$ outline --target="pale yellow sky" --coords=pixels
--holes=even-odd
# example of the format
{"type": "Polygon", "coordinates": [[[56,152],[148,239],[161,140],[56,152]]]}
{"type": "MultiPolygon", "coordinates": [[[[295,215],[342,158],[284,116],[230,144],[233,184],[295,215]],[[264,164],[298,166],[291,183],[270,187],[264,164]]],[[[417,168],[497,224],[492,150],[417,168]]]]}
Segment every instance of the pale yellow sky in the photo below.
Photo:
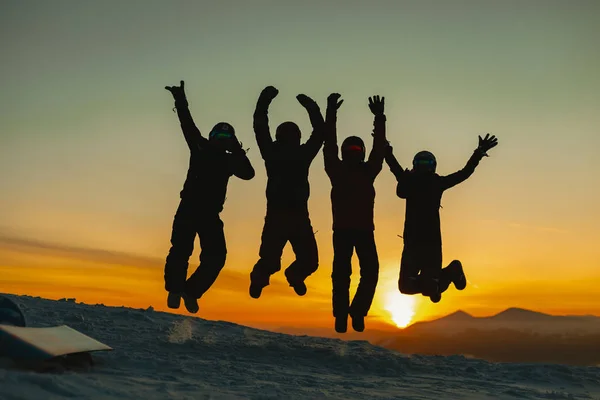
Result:
{"type": "MultiPolygon", "coordinates": [[[[310,122],[295,97],[299,92],[314,97],[324,109],[328,93],[339,91],[345,100],[338,118],[338,136],[359,135],[371,146],[372,117],[366,99],[375,93],[386,97],[387,130],[400,163],[407,166],[417,150],[428,149],[436,154],[439,172],[444,175],[462,167],[477,144],[477,135],[490,131],[500,142],[468,181],[444,194],[441,212],[445,263],[457,258],[464,263],[471,285],[462,293],[451,289],[436,306],[416,297],[417,319],[461,309],[486,314],[514,305],[560,313],[599,313],[600,293],[591,282],[599,282],[600,167],[596,160],[600,144],[600,51],[598,47],[600,6],[596,1],[459,1],[289,2],[184,2],[7,2],[0,16],[0,44],[3,53],[0,132],[0,215],[0,291],[86,299],[90,301],[160,307],[164,302],[162,267],[169,245],[171,224],[190,156],[172,108],[172,98],[163,88],[185,79],[192,114],[204,134],[218,120],[233,123],[258,174],[251,182],[231,179],[223,216],[229,252],[224,274],[201,302],[202,316],[239,321],[284,320],[287,314],[298,324],[308,324],[315,306],[326,325],[330,316],[331,231],[330,186],[319,155],[312,166],[310,211],[320,250],[320,270],[308,281],[309,295],[299,299],[281,281],[256,302],[247,295],[248,275],[257,258],[265,209],[266,176],[252,132],[252,115],[258,94],[268,84],[281,90],[270,111],[272,126],[289,119],[297,122],[308,137],[310,122]],[[120,253],[108,263],[97,254],[72,248],[92,249],[120,253]],[[15,249],[14,237],[34,242],[15,249]],[[51,254],[37,246],[39,241],[52,244],[51,254]]],[[[386,166],[376,181],[376,238],[383,272],[373,313],[386,319],[385,297],[396,290],[405,202],[395,197],[394,179],[386,166]]],[[[198,263],[196,249],[190,264],[198,263]]],[[[287,247],[284,261],[292,260],[287,247]]]]}

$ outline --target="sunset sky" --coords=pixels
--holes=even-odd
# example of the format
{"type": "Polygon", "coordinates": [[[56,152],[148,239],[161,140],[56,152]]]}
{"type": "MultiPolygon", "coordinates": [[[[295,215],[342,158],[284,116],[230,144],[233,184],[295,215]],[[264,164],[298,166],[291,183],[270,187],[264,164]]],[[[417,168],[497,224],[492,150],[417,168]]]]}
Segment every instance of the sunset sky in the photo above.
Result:
{"type": "MultiPolygon", "coordinates": [[[[376,181],[375,234],[382,269],[370,321],[391,322],[392,307],[416,322],[462,309],[475,315],[489,315],[513,306],[560,314],[600,314],[600,165],[597,160],[600,149],[600,2],[544,0],[518,1],[264,1],[260,0],[180,1],[8,1],[0,6],[0,41],[2,48],[0,110],[0,292],[56,298],[73,297],[79,301],[167,310],[162,272],[174,217],[190,154],[180,130],[171,95],[163,87],[185,80],[191,112],[204,135],[219,120],[233,123],[257,173],[252,181],[230,180],[223,218],[229,252],[226,266],[214,287],[201,299],[199,316],[258,326],[334,326],[331,311],[331,227],[330,186],[320,154],[312,165],[310,211],[320,253],[320,270],[307,280],[308,295],[298,298],[279,273],[258,301],[248,296],[249,274],[257,258],[264,218],[266,175],[252,131],[252,116],[259,92],[269,84],[280,89],[269,114],[272,128],[289,119],[299,124],[306,139],[310,131],[309,118],[294,97],[301,92],[313,97],[324,110],[328,93],[341,92],[344,102],[338,114],[338,136],[360,135],[371,149],[372,115],[368,108],[368,96],[385,95],[388,136],[402,165],[407,166],[416,152],[427,148],[437,156],[440,175],[461,169],[477,145],[478,135],[490,132],[500,140],[469,180],[445,193],[441,204],[444,264],[461,259],[470,284],[462,293],[451,287],[438,305],[420,296],[400,296],[397,291],[405,202],[395,196],[395,180],[386,165],[376,181]]],[[[358,282],[358,263],[354,256],[353,292],[358,282]]],[[[284,267],[293,260],[289,244],[284,253],[284,267]]],[[[198,248],[189,261],[192,269],[198,265],[198,248]]]]}

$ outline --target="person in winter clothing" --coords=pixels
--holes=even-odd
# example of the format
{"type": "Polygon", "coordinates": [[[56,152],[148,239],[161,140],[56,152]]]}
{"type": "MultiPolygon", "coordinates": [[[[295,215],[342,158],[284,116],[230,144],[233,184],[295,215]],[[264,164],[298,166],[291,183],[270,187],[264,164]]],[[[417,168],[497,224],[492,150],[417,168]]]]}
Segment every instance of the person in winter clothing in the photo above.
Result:
{"type": "Polygon", "coordinates": [[[378,256],[374,236],[374,204],[375,196],[374,181],[382,169],[387,142],[386,140],[384,107],[385,99],[378,96],[369,99],[369,107],[374,115],[373,146],[367,160],[364,142],[359,136],[349,136],[343,141],[341,147],[341,161],[338,155],[338,149],[336,128],[337,110],[344,100],[338,102],[340,95],[335,93],[329,96],[326,117],[326,127],[323,153],[325,170],[332,184],[331,197],[333,220],[333,243],[334,253],[332,277],[332,301],[336,332],[346,333],[348,316],[352,318],[352,326],[355,331],[361,332],[365,330],[364,319],[371,306],[378,281],[379,267],[378,256]],[[350,283],[352,271],[351,259],[355,249],[360,263],[360,281],[355,295],[350,305],[350,283]]]}
{"type": "Polygon", "coordinates": [[[268,86],[260,94],[254,114],[254,128],[256,140],[265,164],[268,179],[266,190],[267,206],[259,253],[260,258],[250,274],[251,281],[249,293],[252,298],[259,298],[264,287],[269,285],[271,275],[281,270],[281,258],[284,247],[289,240],[297,259],[284,271],[289,284],[299,296],[305,295],[307,290],[304,280],[318,269],[318,250],[308,210],[308,201],[310,194],[310,187],[308,179],[310,165],[322,147],[324,120],[317,104],[306,95],[300,94],[296,98],[308,111],[314,130],[306,142],[301,145],[301,131],[294,122],[284,122],[277,127],[274,141],[269,130],[268,109],[272,101],[278,94],[278,90],[272,86],[268,86]]]}
{"type": "Polygon", "coordinates": [[[469,178],[474,172],[480,161],[498,142],[495,136],[487,134],[484,139],[479,136],[479,144],[463,169],[446,176],[441,176],[436,173],[437,162],[434,155],[428,151],[420,151],[414,157],[412,170],[403,170],[393,154],[393,148],[388,145],[385,157],[386,162],[397,181],[396,196],[406,200],[406,211],[403,237],[404,243],[399,280],[399,290],[405,294],[422,294],[429,297],[434,304],[441,300],[441,295],[452,282],[459,291],[465,289],[467,283],[461,262],[454,259],[447,267],[442,269],[442,245],[439,209],[441,205],[441,198],[444,192],[469,178]]]}
{"type": "Polygon", "coordinates": [[[197,301],[214,283],[225,264],[227,251],[222,221],[220,215],[224,205],[229,177],[234,176],[244,180],[251,180],[255,175],[254,169],[236,137],[234,127],[225,122],[220,122],[213,127],[206,140],[195,124],[189,111],[183,80],[179,86],[165,87],[173,96],[182,131],[190,151],[190,158],[187,176],[180,195],[180,202],[173,221],[171,240],[171,247],[167,256],[164,271],[165,288],[168,293],[167,303],[169,308],[178,309],[182,297],[186,308],[190,313],[197,313],[199,308],[197,301]],[[193,251],[196,234],[199,236],[201,249],[199,266],[187,280],[188,262],[193,251]]]}

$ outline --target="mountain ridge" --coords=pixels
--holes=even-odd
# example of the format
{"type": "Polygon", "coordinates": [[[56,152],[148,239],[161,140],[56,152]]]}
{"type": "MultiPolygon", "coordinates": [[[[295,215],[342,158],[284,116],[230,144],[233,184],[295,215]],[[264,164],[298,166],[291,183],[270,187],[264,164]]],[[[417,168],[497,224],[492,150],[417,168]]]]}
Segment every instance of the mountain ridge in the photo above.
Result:
{"type": "Polygon", "coordinates": [[[405,334],[416,333],[456,334],[469,329],[490,330],[506,329],[539,333],[543,334],[600,333],[600,317],[593,315],[554,315],[518,307],[510,307],[492,315],[476,317],[462,310],[458,310],[445,316],[430,320],[416,322],[400,331],[405,334]]]}

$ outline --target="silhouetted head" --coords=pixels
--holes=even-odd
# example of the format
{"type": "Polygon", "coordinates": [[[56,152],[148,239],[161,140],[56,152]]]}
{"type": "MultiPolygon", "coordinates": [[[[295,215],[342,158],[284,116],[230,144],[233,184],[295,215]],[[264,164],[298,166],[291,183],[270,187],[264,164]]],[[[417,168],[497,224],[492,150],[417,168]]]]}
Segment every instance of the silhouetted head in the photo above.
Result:
{"type": "Polygon", "coordinates": [[[275,137],[277,142],[286,147],[296,147],[300,146],[301,140],[301,133],[300,129],[297,124],[288,121],[281,124],[277,127],[275,137]]]}
{"type": "Polygon", "coordinates": [[[232,125],[228,123],[224,122],[218,122],[212,129],[209,134],[209,141],[216,147],[222,150],[226,150],[231,141],[235,139],[235,131],[232,125]]]}
{"type": "Polygon", "coordinates": [[[435,156],[431,152],[427,151],[421,151],[417,153],[413,159],[413,169],[415,172],[430,173],[435,173],[437,164],[435,156]]]}
{"type": "Polygon", "coordinates": [[[363,141],[360,137],[354,136],[349,136],[343,141],[341,149],[342,153],[342,160],[346,161],[359,163],[365,160],[365,146],[363,141]]]}

